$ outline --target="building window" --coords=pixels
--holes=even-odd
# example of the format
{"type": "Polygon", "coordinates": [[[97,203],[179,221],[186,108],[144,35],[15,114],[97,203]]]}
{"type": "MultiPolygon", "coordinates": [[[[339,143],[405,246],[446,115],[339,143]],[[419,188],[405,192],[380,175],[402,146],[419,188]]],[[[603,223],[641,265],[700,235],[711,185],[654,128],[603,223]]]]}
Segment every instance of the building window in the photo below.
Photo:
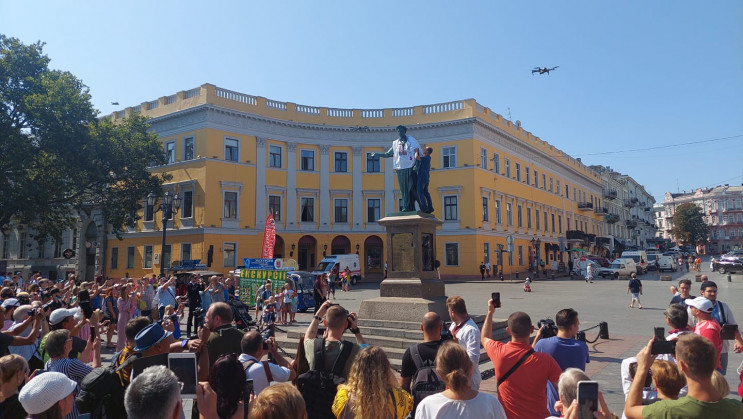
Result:
{"type": "Polygon", "coordinates": [[[3,234],[3,240],[2,255],[2,259],[9,259],[9,234],[3,234]]]}
{"type": "Polygon", "coordinates": [[[549,192],[553,192],[554,183],[554,179],[551,177],[550,176],[549,188],[549,192]]]}
{"type": "Polygon", "coordinates": [[[442,160],[443,158],[442,167],[445,168],[451,168],[456,167],[456,147],[442,147],[442,160]]]}
{"type": "Polygon", "coordinates": [[[237,251],[236,253],[237,243],[223,243],[223,267],[236,267],[236,257],[237,251]]]}
{"type": "Polygon", "coordinates": [[[510,159],[506,158],[505,161],[505,176],[509,178],[511,178],[511,164],[510,159]]]}
{"type": "Polygon", "coordinates": [[[506,204],[507,218],[507,224],[510,226],[514,225],[513,224],[513,218],[512,203],[508,203],[506,204]]]}
{"type": "Polygon", "coordinates": [[[548,215],[547,211],[544,211],[543,214],[544,223],[544,227],[545,231],[549,229],[548,219],[548,215]]]}
{"type": "Polygon", "coordinates": [[[540,217],[540,210],[535,210],[535,216],[536,226],[536,230],[540,232],[541,228],[540,222],[541,224],[540,217]]]}
{"type": "Polygon", "coordinates": [[[559,195],[561,191],[561,187],[560,180],[557,180],[556,182],[556,186],[555,193],[557,193],[559,195]]]}
{"type": "Polygon", "coordinates": [[[481,148],[480,159],[481,157],[481,167],[486,170],[488,169],[488,164],[487,151],[485,148],[481,148]]]}
{"type": "Polygon", "coordinates": [[[366,156],[366,171],[369,173],[379,173],[381,169],[380,168],[380,157],[378,156],[371,157],[371,153],[367,153],[366,156]]]}
{"type": "Polygon", "coordinates": [[[489,222],[489,201],[488,197],[482,197],[482,211],[483,221],[487,222],[488,220],[489,222]]]}
{"type": "Polygon", "coordinates": [[[184,138],[183,142],[184,146],[184,161],[190,160],[194,159],[194,138],[192,137],[186,137],[188,138],[184,138]]]}
{"type": "Polygon", "coordinates": [[[555,233],[555,213],[551,214],[551,222],[552,227],[551,229],[552,233],[555,233]]]}
{"type": "Polygon", "coordinates": [[[269,167],[278,168],[282,168],[282,147],[275,145],[269,145],[269,167]]]}
{"type": "Polygon", "coordinates": [[[301,166],[300,169],[304,171],[314,171],[314,159],[315,161],[314,154],[314,150],[301,150],[300,161],[301,166]]]}
{"type": "Polygon", "coordinates": [[[546,190],[546,174],[542,174],[542,189],[545,190],[546,190]]]}
{"type": "Polygon", "coordinates": [[[530,167],[527,166],[523,169],[525,169],[525,182],[528,186],[531,182],[530,177],[530,167]]]}
{"type": "Polygon", "coordinates": [[[518,249],[518,265],[520,266],[524,264],[523,250],[523,246],[519,244],[518,249]]]}
{"type": "Polygon", "coordinates": [[[335,172],[340,173],[344,173],[348,172],[348,156],[346,152],[334,152],[334,164],[335,172]]]}
{"type": "Polygon", "coordinates": [[[576,201],[577,203],[577,190],[574,186],[573,191],[573,201],[576,201]]]}
{"type": "Polygon", "coordinates": [[[444,220],[458,220],[458,213],[457,196],[451,195],[453,196],[444,196],[444,220]]]}
{"type": "Polygon", "coordinates": [[[281,221],[281,196],[273,195],[269,195],[268,200],[268,207],[269,213],[273,215],[275,221],[281,221]]]}
{"type": "Polygon", "coordinates": [[[300,222],[314,222],[314,198],[301,198],[301,215],[300,222]]]}
{"type": "Polygon", "coordinates": [[[175,141],[169,141],[165,143],[165,154],[166,164],[170,164],[175,162],[175,141]]]}
{"type": "Polygon", "coordinates": [[[135,248],[136,247],[130,246],[127,247],[126,262],[126,269],[130,269],[134,268],[135,248]]]}
{"type": "Polygon", "coordinates": [[[538,182],[539,182],[538,175],[538,171],[536,170],[534,170],[534,185],[537,189],[539,187],[538,182]]]}
{"type": "Polygon", "coordinates": [[[501,202],[500,200],[496,200],[494,201],[495,205],[495,209],[496,223],[498,224],[502,224],[502,213],[501,202]]]}
{"type": "Polygon", "coordinates": [[[517,224],[519,228],[523,227],[523,220],[522,209],[522,205],[517,205],[517,224]]]}
{"type": "Polygon", "coordinates": [[[27,233],[24,231],[20,232],[19,233],[18,258],[21,259],[26,259],[27,257],[27,233]]]}
{"type": "Polygon", "coordinates": [[[348,223],[348,199],[334,199],[334,223],[348,223]]]}
{"type": "Polygon", "coordinates": [[[41,242],[37,241],[37,249],[38,257],[39,259],[43,259],[46,258],[46,247],[44,242],[41,242]]]}
{"type": "Polygon", "coordinates": [[[153,221],[154,217],[154,208],[153,206],[148,204],[147,200],[145,200],[144,205],[144,218],[143,216],[144,221],[153,221]]]}
{"type": "Polygon", "coordinates": [[[224,142],[225,148],[225,155],[224,159],[228,161],[232,161],[236,162],[239,161],[239,142],[237,139],[225,138],[224,142]]]}
{"type": "Polygon", "coordinates": [[[569,230],[570,230],[571,218],[569,217],[567,217],[566,222],[566,229],[569,230]]]}
{"type": "Polygon", "coordinates": [[[515,163],[516,176],[516,180],[520,182],[521,180],[521,164],[519,163],[515,163]]]}
{"type": "Polygon", "coordinates": [[[193,218],[193,191],[189,190],[187,191],[182,191],[183,196],[182,200],[181,213],[181,218],[193,218]]]}
{"type": "Polygon", "coordinates": [[[145,244],[144,249],[143,268],[152,268],[153,264],[153,246],[151,245],[146,245],[145,244]]]}
{"type": "Polygon", "coordinates": [[[192,260],[191,253],[191,244],[189,243],[182,243],[181,246],[181,264],[184,261],[188,260],[192,260]]]}
{"type": "MultiPolygon", "coordinates": [[[[54,258],[62,258],[63,247],[63,243],[61,240],[57,240],[54,244],[54,258]]],[[[5,253],[5,246],[3,250],[5,253]]],[[[4,256],[3,258],[8,258],[4,256]]]]}
{"type": "Polygon", "coordinates": [[[498,153],[493,153],[493,169],[496,174],[500,174],[500,157],[498,153]]]}
{"type": "Polygon", "coordinates": [[[223,218],[228,219],[237,219],[237,192],[226,191],[224,194],[223,218]]]}
{"type": "Polygon", "coordinates": [[[111,247],[110,265],[110,269],[117,269],[118,267],[118,247],[113,247],[112,249],[111,247]]]}
{"type": "Polygon", "coordinates": [[[562,229],[562,216],[560,215],[558,215],[558,232],[561,234],[563,230],[562,229]]]}
{"type": "Polygon", "coordinates": [[[171,267],[171,259],[172,261],[171,253],[172,245],[168,244],[167,244],[162,248],[160,261],[162,268],[166,269],[171,267]]]}
{"type": "Polygon", "coordinates": [[[445,243],[445,262],[447,266],[459,266],[458,259],[458,243],[445,243]]]}
{"type": "Polygon", "coordinates": [[[367,199],[367,222],[371,223],[376,221],[380,219],[381,211],[381,199],[367,199]]]}
{"type": "Polygon", "coordinates": [[[566,188],[565,191],[565,196],[568,200],[569,198],[569,185],[566,184],[565,187],[566,188]]]}

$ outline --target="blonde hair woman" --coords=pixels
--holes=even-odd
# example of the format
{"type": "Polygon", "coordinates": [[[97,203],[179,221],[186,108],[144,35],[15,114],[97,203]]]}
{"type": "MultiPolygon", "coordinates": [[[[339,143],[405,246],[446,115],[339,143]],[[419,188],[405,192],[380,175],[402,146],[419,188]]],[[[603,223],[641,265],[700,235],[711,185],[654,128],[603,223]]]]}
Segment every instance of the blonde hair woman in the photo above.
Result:
{"type": "Polygon", "coordinates": [[[415,418],[442,418],[447,417],[487,419],[492,418],[507,418],[501,404],[495,396],[473,390],[470,386],[470,377],[473,365],[464,349],[456,343],[448,342],[439,348],[435,361],[437,373],[445,384],[447,388],[443,392],[431,395],[422,400],[416,410],[415,418]]]}
{"type": "Polygon", "coordinates": [[[28,381],[29,367],[25,359],[18,355],[13,354],[0,357],[0,407],[1,417],[10,419],[21,418],[26,418],[27,414],[18,399],[19,388],[28,381]]]}
{"type": "Polygon", "coordinates": [[[387,355],[381,347],[369,347],[359,352],[351,368],[347,384],[339,386],[332,408],[333,413],[338,419],[363,418],[383,419],[394,418],[405,418],[413,408],[413,400],[410,394],[400,388],[394,377],[387,355]],[[379,408],[386,405],[384,409],[379,408]]]}

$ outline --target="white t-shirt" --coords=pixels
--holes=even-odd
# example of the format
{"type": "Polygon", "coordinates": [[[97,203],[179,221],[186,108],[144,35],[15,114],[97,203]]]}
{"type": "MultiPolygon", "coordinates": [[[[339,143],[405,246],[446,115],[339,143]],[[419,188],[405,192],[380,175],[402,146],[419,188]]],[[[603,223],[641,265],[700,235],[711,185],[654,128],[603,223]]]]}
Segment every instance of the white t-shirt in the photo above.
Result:
{"type": "Polygon", "coordinates": [[[393,150],[393,168],[397,170],[400,169],[405,169],[413,167],[416,161],[415,158],[415,153],[416,149],[421,149],[416,139],[409,135],[407,135],[407,141],[404,146],[399,138],[394,141],[392,146],[393,150]]]}
{"type": "Polygon", "coordinates": [[[481,350],[480,346],[480,331],[475,322],[470,317],[459,330],[455,333],[454,332],[456,325],[452,322],[450,329],[457,339],[459,343],[466,351],[473,365],[473,369],[470,383],[470,387],[475,390],[479,390],[479,386],[482,380],[479,368],[480,354],[481,350]]]}
{"type": "MultiPolygon", "coordinates": [[[[250,367],[246,372],[246,379],[253,379],[253,384],[254,392],[256,396],[267,387],[269,386],[263,364],[259,361],[250,366],[250,367]]],[[[274,382],[285,382],[289,380],[291,371],[287,368],[278,365],[273,363],[268,363],[272,376],[274,382]]],[[[256,358],[247,354],[241,354],[238,359],[242,363],[252,359],[255,360],[256,358]]]]}
{"type": "Polygon", "coordinates": [[[452,400],[439,393],[428,396],[418,405],[415,415],[415,419],[442,418],[456,418],[465,419],[469,418],[486,419],[505,419],[506,415],[502,406],[498,399],[494,396],[490,394],[481,392],[474,398],[470,400],[452,400]]]}

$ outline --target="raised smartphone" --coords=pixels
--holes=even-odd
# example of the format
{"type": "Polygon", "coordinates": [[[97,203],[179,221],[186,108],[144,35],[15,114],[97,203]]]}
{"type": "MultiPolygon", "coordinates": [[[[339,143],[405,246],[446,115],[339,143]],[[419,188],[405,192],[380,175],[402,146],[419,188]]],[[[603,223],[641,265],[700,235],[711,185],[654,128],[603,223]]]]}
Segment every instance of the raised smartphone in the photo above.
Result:
{"type": "Polygon", "coordinates": [[[197,362],[195,353],[185,352],[183,353],[172,353],[168,354],[168,368],[175,373],[178,378],[179,382],[183,383],[181,390],[181,396],[185,399],[196,399],[197,371],[197,362]]]}
{"type": "Polygon", "coordinates": [[[495,292],[491,293],[491,298],[493,302],[494,306],[494,307],[498,308],[502,307],[501,306],[500,292],[495,292]]]}
{"type": "Polygon", "coordinates": [[[598,394],[599,390],[597,381],[579,381],[577,390],[578,406],[579,404],[578,417],[580,419],[590,419],[594,418],[593,413],[598,411],[598,394]]]}

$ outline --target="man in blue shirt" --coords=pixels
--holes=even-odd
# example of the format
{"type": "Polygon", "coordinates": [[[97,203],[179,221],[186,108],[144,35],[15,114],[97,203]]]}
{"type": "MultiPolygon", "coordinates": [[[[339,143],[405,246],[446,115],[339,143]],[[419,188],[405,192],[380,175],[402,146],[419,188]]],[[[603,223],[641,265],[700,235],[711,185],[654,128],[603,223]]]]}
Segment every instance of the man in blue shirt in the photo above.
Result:
{"type": "Polygon", "coordinates": [[[418,203],[421,211],[430,214],[435,210],[433,209],[431,197],[428,191],[429,181],[429,175],[431,164],[431,155],[433,151],[431,147],[426,147],[422,158],[416,151],[416,158],[419,162],[419,165],[417,175],[417,189],[418,203]]]}

